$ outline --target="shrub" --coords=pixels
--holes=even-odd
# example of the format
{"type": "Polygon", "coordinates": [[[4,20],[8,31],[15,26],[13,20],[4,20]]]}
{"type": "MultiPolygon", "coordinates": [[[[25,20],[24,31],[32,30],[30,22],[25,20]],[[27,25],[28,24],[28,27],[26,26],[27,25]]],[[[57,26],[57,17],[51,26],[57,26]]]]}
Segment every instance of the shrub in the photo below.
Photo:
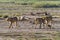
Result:
{"type": "Polygon", "coordinates": [[[3,18],[8,18],[8,15],[4,15],[6,16],[3,16],[3,18]]]}
{"type": "Polygon", "coordinates": [[[32,5],[34,3],[32,2],[23,2],[25,3],[21,3],[21,5],[32,5]]]}
{"type": "Polygon", "coordinates": [[[0,15],[1,18],[3,16],[1,15],[0,15]]]}
{"type": "Polygon", "coordinates": [[[27,3],[21,3],[21,5],[27,5],[27,3]]]}

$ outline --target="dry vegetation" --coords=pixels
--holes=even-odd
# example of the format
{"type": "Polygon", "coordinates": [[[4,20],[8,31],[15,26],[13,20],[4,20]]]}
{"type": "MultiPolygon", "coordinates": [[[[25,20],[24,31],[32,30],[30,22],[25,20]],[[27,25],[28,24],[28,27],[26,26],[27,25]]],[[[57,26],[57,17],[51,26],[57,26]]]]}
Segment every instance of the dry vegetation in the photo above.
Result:
{"type": "Polygon", "coordinates": [[[60,38],[60,33],[55,31],[56,32],[51,32],[53,31],[49,32],[47,30],[45,34],[45,32],[37,33],[30,33],[22,32],[21,31],[20,36],[0,36],[1,38],[0,39],[5,40],[60,40],[59,36],[60,38]],[[26,33],[26,34],[25,35],[25,33],[26,33]]]}

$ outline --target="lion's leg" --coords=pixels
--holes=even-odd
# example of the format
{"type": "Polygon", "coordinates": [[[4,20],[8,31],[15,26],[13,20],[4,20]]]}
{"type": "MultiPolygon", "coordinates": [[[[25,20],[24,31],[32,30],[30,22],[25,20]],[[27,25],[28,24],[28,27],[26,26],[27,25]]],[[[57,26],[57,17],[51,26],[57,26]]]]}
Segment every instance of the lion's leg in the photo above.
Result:
{"type": "Polygon", "coordinates": [[[9,27],[10,29],[12,27],[13,29],[12,25],[12,21],[9,27]]]}
{"type": "Polygon", "coordinates": [[[17,20],[16,22],[16,28],[17,26],[17,20]]]}
{"type": "Polygon", "coordinates": [[[40,22],[40,28],[41,30],[41,25],[42,25],[40,22]]]}
{"type": "Polygon", "coordinates": [[[48,25],[48,26],[51,30],[52,25],[52,21],[50,21],[48,25]]]}

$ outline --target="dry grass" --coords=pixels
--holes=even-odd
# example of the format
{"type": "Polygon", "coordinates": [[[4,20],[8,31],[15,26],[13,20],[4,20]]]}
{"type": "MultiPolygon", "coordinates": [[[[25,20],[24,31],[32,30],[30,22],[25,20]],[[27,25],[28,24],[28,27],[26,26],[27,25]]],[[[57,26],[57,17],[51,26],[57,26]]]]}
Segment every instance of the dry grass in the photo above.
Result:
{"type": "Polygon", "coordinates": [[[27,33],[27,34],[24,32],[19,33],[22,35],[20,36],[3,36],[1,37],[0,35],[0,39],[5,40],[59,40],[60,38],[60,32],[55,32],[57,31],[53,32],[47,32],[47,30],[45,34],[45,32],[41,33],[27,33]]]}

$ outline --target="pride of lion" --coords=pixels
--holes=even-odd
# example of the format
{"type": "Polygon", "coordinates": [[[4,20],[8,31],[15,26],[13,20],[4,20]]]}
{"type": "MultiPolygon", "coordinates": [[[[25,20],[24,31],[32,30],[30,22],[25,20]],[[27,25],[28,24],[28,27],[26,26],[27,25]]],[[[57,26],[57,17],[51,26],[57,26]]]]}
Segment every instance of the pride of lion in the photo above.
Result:
{"type": "MultiPolygon", "coordinates": [[[[52,16],[49,14],[51,13],[43,12],[45,16],[46,17],[42,17],[36,18],[34,19],[34,23],[35,25],[40,24],[39,28],[41,29],[43,24],[43,26],[45,26],[49,27],[51,30],[52,24],[52,16]]],[[[17,22],[20,21],[29,21],[30,18],[26,18],[25,16],[20,16],[19,19],[16,17],[8,17],[7,20],[8,22],[9,20],[10,24],[9,28],[13,28],[12,24],[15,22],[17,27],[17,22]]],[[[34,15],[32,12],[31,15],[34,15]]]]}

